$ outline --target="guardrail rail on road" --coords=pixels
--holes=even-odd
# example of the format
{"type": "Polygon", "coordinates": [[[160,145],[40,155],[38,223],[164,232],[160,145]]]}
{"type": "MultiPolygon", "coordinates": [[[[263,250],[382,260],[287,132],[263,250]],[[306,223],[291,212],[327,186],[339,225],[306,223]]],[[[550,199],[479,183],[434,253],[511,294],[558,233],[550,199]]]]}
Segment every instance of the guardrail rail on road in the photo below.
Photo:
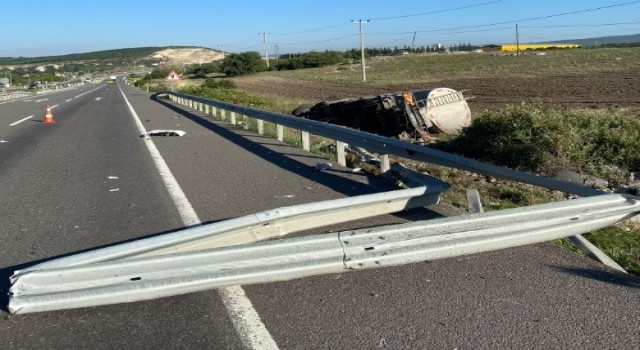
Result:
{"type": "MultiPolygon", "coordinates": [[[[286,280],[316,275],[384,267],[445,258],[530,244],[565,237],[608,226],[636,215],[640,210],[640,200],[625,195],[612,194],[485,213],[478,213],[402,224],[254,243],[235,246],[173,254],[160,253],[143,257],[113,259],[104,255],[102,261],[76,265],[67,265],[19,271],[11,278],[9,309],[11,313],[25,313],[94,306],[151,299],[229,286],[286,280]]],[[[222,222],[213,225],[226,225],[222,222]]]]}

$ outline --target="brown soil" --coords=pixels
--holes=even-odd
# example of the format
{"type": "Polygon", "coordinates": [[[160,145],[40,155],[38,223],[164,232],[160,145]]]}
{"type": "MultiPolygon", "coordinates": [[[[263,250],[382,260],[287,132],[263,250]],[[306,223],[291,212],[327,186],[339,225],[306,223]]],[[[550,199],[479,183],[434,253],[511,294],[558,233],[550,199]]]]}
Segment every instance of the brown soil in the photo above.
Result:
{"type": "Polygon", "coordinates": [[[640,70],[623,72],[601,73],[586,75],[575,75],[540,77],[485,78],[460,79],[431,82],[427,85],[408,85],[370,86],[347,86],[327,83],[262,76],[236,78],[235,82],[240,89],[256,94],[274,96],[283,96],[314,101],[351,97],[438,87],[445,87],[466,91],[465,96],[474,96],[468,101],[473,112],[499,109],[509,104],[532,103],[540,103],[566,107],[589,108],[628,108],[634,111],[640,111],[640,70]]]}

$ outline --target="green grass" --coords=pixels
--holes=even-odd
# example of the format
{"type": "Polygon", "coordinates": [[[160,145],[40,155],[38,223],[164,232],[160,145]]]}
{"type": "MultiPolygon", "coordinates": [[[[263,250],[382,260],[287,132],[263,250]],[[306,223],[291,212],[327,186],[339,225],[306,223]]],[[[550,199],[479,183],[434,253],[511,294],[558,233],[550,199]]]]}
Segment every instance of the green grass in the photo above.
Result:
{"type": "MultiPolygon", "coordinates": [[[[640,68],[640,48],[626,48],[574,49],[546,51],[544,56],[535,55],[530,51],[519,57],[498,55],[499,53],[435,54],[417,54],[398,56],[371,58],[367,60],[367,85],[389,85],[419,83],[439,80],[492,77],[541,77],[560,74],[586,74],[600,72],[615,72],[640,68]]],[[[309,69],[260,73],[284,78],[325,82],[349,85],[362,85],[360,65],[356,63],[309,69]]]]}
{"type": "Polygon", "coordinates": [[[609,256],[630,273],[640,276],[640,231],[616,227],[610,227],[599,230],[584,235],[590,242],[599,247],[609,256]]]}

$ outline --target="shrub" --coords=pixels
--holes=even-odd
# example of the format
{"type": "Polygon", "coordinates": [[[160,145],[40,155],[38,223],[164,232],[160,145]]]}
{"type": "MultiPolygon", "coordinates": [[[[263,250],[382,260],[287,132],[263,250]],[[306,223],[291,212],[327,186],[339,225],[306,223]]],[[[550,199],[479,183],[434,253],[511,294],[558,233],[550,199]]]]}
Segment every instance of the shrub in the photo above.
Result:
{"type": "Polygon", "coordinates": [[[233,81],[227,80],[219,80],[211,78],[207,78],[203,84],[203,87],[211,88],[230,89],[235,89],[236,87],[235,83],[233,81]]]}
{"type": "Polygon", "coordinates": [[[260,72],[266,70],[266,64],[262,59],[259,53],[255,52],[246,52],[242,53],[229,55],[222,61],[221,70],[226,76],[237,76],[260,72]]]}
{"type": "Polygon", "coordinates": [[[617,182],[626,176],[629,171],[637,171],[640,148],[640,119],[611,111],[573,111],[541,106],[512,106],[497,112],[485,111],[473,120],[472,125],[464,130],[458,137],[438,143],[434,147],[476,159],[487,161],[516,169],[550,175],[554,175],[563,168],[582,171],[617,182]]]}

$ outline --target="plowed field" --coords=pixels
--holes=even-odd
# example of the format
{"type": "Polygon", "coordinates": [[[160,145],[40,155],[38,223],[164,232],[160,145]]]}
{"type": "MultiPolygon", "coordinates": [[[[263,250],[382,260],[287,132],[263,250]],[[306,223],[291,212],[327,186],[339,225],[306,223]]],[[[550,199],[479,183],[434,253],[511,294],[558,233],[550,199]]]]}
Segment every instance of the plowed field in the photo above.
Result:
{"type": "Polygon", "coordinates": [[[375,95],[388,92],[399,92],[425,88],[446,87],[467,91],[464,95],[475,97],[468,101],[473,112],[478,112],[486,109],[493,110],[499,109],[508,104],[539,103],[568,107],[587,108],[627,108],[640,113],[640,70],[622,72],[603,72],[584,75],[562,75],[542,77],[479,78],[447,80],[432,82],[427,85],[410,84],[406,85],[373,86],[361,85],[343,85],[312,81],[287,79],[270,76],[259,76],[238,78],[234,80],[240,89],[254,94],[302,99],[312,102],[330,99],[369,95],[375,95]]]}

